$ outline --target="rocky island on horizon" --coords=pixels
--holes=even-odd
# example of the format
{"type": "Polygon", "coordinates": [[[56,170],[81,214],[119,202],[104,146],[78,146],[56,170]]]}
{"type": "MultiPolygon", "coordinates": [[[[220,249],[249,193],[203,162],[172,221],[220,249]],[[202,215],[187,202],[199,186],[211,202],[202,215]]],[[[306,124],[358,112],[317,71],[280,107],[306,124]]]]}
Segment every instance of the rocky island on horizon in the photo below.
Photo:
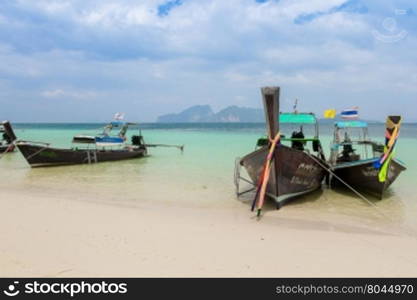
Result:
{"type": "Polygon", "coordinates": [[[229,106],[216,113],[213,111],[210,105],[195,105],[184,110],[179,113],[173,113],[160,116],[156,119],[158,123],[212,123],[216,122],[229,123],[237,123],[241,122],[252,123],[264,122],[264,114],[263,109],[233,106],[229,106]]]}
{"type": "MultiPolygon", "coordinates": [[[[227,107],[215,113],[212,109],[210,105],[194,105],[178,113],[174,113],[162,115],[157,118],[157,123],[265,123],[265,118],[263,109],[258,108],[240,107],[235,105],[227,107]]],[[[320,124],[333,124],[334,122],[343,121],[339,113],[334,119],[326,119],[316,114],[316,116],[320,124]]],[[[360,119],[369,123],[383,123],[383,121],[360,119]]]]}

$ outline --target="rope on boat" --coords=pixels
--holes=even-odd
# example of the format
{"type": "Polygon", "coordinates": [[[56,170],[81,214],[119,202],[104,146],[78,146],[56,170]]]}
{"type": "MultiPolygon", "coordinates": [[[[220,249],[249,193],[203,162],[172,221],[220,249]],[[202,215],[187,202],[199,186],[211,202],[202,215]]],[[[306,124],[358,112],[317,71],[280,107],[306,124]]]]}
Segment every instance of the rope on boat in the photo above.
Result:
{"type": "Polygon", "coordinates": [[[45,150],[49,148],[49,146],[46,146],[42,148],[38,151],[28,156],[26,159],[29,161],[29,159],[30,159],[35,156],[39,154],[45,150]]]}
{"type": "Polygon", "coordinates": [[[329,168],[309,153],[305,152],[306,154],[318,164],[325,170],[328,172],[338,180],[352,191],[360,198],[366,202],[371,206],[372,206],[383,216],[389,219],[393,220],[390,216],[384,213],[380,210],[378,206],[377,206],[363,195],[342,179],[338,176],[329,168]]]}
{"type": "Polygon", "coordinates": [[[3,153],[4,154],[0,155],[0,159],[7,153],[11,151],[12,148],[13,150],[14,145],[15,147],[14,143],[13,143],[9,145],[3,153]]]}

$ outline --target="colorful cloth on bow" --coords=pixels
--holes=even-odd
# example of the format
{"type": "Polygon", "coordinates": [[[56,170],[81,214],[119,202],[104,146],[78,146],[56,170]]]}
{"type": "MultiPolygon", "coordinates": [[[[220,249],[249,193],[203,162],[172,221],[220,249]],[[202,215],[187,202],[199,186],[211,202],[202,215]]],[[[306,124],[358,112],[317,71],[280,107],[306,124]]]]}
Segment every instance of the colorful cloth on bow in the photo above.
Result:
{"type": "Polygon", "coordinates": [[[390,162],[393,158],[394,154],[394,149],[396,145],[399,135],[402,118],[399,116],[389,116],[386,123],[385,142],[384,153],[379,160],[375,161],[374,166],[375,168],[380,170],[379,175],[378,173],[378,178],[380,182],[385,182],[388,175],[390,162]]]}
{"type": "Polygon", "coordinates": [[[378,178],[380,182],[385,182],[388,176],[388,172],[389,170],[388,168],[392,159],[394,155],[394,152],[392,152],[389,156],[386,161],[382,166],[378,174],[378,178]]]}

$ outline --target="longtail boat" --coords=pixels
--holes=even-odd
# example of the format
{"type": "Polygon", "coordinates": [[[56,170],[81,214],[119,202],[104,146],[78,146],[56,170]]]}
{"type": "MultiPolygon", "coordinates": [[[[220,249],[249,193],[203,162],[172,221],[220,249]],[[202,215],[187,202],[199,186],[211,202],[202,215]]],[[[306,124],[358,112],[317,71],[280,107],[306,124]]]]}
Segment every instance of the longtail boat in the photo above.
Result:
{"type": "Polygon", "coordinates": [[[335,186],[347,184],[355,189],[372,195],[380,199],[382,199],[385,192],[399,176],[402,171],[406,170],[404,163],[394,157],[394,151],[399,135],[402,120],[401,116],[388,116],[386,123],[385,144],[377,143],[369,138],[367,122],[356,120],[336,122],[329,163],[333,174],[330,181],[331,185],[335,186]]]}
{"type": "Polygon", "coordinates": [[[12,127],[9,121],[4,121],[0,123],[0,154],[4,153],[13,152],[15,148],[15,146],[13,142],[16,140],[16,137],[12,127]]]}
{"type": "Polygon", "coordinates": [[[313,113],[279,113],[279,105],[280,87],[263,87],[262,92],[267,128],[267,138],[258,139],[257,149],[242,158],[237,159],[235,173],[236,192],[238,196],[251,191],[256,191],[253,207],[258,200],[258,213],[262,206],[264,197],[275,201],[278,209],[289,200],[301,195],[312,192],[321,188],[322,182],[327,173],[323,166],[327,166],[319,138],[319,131],[317,119],[313,113]],[[299,131],[295,131],[288,137],[280,132],[280,124],[301,125],[299,131]],[[304,137],[303,126],[314,126],[314,136],[310,138],[304,137]],[[251,189],[241,192],[239,187],[241,179],[251,185],[251,189]],[[246,179],[239,173],[242,165],[251,179],[246,179]]]}
{"type": "Polygon", "coordinates": [[[95,163],[109,161],[116,161],[126,159],[139,158],[147,155],[147,147],[141,134],[132,136],[132,144],[126,143],[126,133],[129,126],[136,125],[135,123],[127,123],[118,121],[109,123],[104,129],[103,133],[96,136],[91,136],[81,135],[73,137],[73,147],[69,149],[51,148],[49,143],[38,142],[20,141],[14,142],[31,167],[39,167],[91,163],[95,163]],[[119,129],[118,135],[112,136],[109,133],[114,129],[119,129]]]}

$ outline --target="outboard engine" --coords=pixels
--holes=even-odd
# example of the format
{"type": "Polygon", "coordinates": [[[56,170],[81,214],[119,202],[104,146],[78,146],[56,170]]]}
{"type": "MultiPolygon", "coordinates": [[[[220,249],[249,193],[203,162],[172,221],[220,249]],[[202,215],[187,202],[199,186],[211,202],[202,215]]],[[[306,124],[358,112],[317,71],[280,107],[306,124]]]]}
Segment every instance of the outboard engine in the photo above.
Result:
{"type": "Polygon", "coordinates": [[[139,146],[143,146],[144,144],[144,140],[142,135],[133,135],[131,139],[132,145],[139,146]]]}
{"type": "Polygon", "coordinates": [[[294,139],[299,139],[297,140],[293,140],[291,144],[293,144],[290,146],[294,149],[301,150],[299,151],[304,151],[304,148],[305,142],[301,140],[305,138],[305,137],[302,131],[296,132],[295,130],[292,134],[291,138],[294,139]]]}

